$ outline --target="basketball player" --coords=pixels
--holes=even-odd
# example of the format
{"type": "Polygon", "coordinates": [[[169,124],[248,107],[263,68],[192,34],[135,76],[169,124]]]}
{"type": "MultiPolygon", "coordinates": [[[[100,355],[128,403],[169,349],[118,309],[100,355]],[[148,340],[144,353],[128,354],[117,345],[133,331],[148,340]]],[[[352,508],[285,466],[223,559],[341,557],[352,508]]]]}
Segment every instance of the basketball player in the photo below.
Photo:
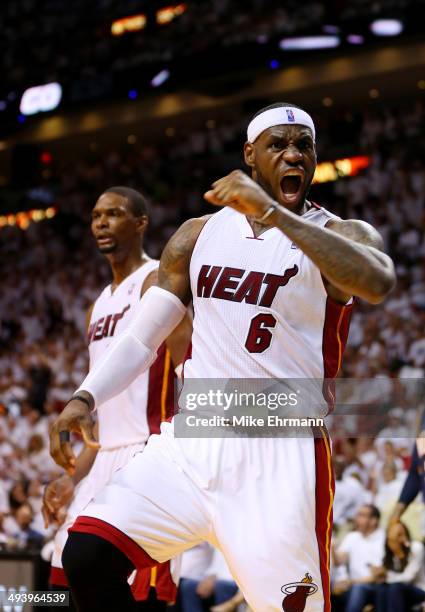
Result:
{"type": "MultiPolygon", "coordinates": [[[[191,357],[184,364],[185,387],[194,379],[260,379],[331,378],[337,374],[347,336],[353,295],[375,304],[383,300],[396,282],[392,260],[382,252],[382,238],[370,224],[355,220],[343,221],[306,198],[316,168],[315,129],[311,116],[299,107],[282,103],[260,110],[249,123],[244,153],[252,178],[237,170],[215,182],[204,198],[222,209],[214,215],[186,221],[170,240],[161,257],[158,286],[150,289],[143,298],[135,322],[87,377],[54,425],[51,434],[51,454],[59,464],[68,469],[74,461],[66,433],[76,428],[92,436],[92,410],[124,389],[153,359],[156,349],[184,315],[187,303],[193,299],[194,319],[191,357]]],[[[205,539],[220,548],[249,605],[256,611],[329,612],[329,552],[333,488],[329,442],[323,431],[321,437],[261,437],[183,438],[175,435],[175,420],[162,425],[160,436],[151,436],[144,452],[133,458],[86,507],[73,525],[63,555],[64,567],[80,610],[101,610],[108,600],[115,602],[115,609],[131,610],[118,604],[125,599],[126,576],[132,569],[168,559],[205,539]]]]}
{"type": "MultiPolygon", "coordinates": [[[[141,374],[121,393],[111,401],[104,403],[98,414],[98,443],[85,447],[78,458],[73,475],[65,475],[49,484],[45,490],[43,513],[47,523],[56,519],[73,497],[64,522],[56,534],[50,580],[53,586],[66,586],[67,582],[62,568],[61,555],[68,535],[67,531],[86,504],[107,482],[114,471],[122,467],[136,453],[143,449],[150,434],[159,431],[160,422],[173,414],[174,367],[179,365],[190,342],[191,324],[186,317],[160,348],[157,358],[147,371],[141,374]]],[[[101,194],[93,209],[91,229],[99,249],[107,258],[111,268],[113,280],[102,292],[88,312],[88,336],[90,368],[94,367],[114,338],[120,336],[134,317],[141,297],[157,280],[158,261],[149,258],[143,251],[143,238],[148,222],[147,200],[138,192],[127,187],[114,187],[101,194]]],[[[156,585],[158,598],[168,601],[175,600],[176,590],[167,565],[163,565],[152,572],[139,572],[134,585],[138,599],[147,599],[150,585],[156,585]]]]}

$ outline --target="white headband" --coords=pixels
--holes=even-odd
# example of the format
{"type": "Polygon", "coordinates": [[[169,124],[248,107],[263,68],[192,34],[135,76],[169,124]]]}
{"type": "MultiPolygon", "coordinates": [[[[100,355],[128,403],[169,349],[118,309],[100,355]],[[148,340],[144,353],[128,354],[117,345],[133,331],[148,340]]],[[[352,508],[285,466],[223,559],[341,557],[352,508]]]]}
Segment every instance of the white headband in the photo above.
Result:
{"type": "Polygon", "coordinates": [[[247,131],[247,138],[248,142],[253,143],[256,139],[264,130],[277,125],[303,125],[310,128],[312,132],[313,138],[315,141],[315,130],[314,123],[310,115],[304,111],[300,109],[292,107],[277,107],[265,111],[253,119],[248,126],[247,131]]]}

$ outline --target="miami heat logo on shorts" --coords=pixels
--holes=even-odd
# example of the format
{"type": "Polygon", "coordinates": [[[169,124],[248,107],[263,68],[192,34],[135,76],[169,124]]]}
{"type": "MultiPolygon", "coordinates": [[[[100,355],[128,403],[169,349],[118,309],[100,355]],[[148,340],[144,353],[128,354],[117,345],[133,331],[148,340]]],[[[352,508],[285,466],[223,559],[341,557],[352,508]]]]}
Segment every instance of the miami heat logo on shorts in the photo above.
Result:
{"type": "Polygon", "coordinates": [[[307,572],[304,578],[299,582],[290,583],[282,586],[281,591],[286,595],[282,602],[282,608],[284,612],[303,612],[305,609],[307,597],[317,592],[318,586],[313,581],[312,577],[307,572]]]}

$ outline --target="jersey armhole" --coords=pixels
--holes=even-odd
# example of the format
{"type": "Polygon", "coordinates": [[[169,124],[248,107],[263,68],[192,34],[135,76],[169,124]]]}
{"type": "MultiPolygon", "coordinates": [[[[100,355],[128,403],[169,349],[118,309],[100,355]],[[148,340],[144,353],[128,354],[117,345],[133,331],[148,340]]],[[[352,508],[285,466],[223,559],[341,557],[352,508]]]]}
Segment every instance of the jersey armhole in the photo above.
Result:
{"type": "Polygon", "coordinates": [[[208,223],[215,215],[213,214],[209,216],[209,217],[205,222],[202,227],[195,241],[190,258],[189,267],[189,271],[191,266],[193,257],[198,244],[199,239],[204,229],[208,223]]]}

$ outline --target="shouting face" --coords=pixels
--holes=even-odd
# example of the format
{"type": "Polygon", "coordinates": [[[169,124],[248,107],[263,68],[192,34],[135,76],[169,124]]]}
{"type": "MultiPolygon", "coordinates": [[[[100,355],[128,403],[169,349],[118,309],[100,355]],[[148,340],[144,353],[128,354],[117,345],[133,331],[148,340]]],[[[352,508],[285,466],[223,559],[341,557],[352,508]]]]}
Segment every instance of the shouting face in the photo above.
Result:
{"type": "Polygon", "coordinates": [[[295,212],[299,211],[302,207],[313,178],[317,162],[315,145],[310,128],[300,125],[278,125],[267,129],[258,136],[254,143],[247,142],[244,149],[245,161],[252,169],[252,176],[271,197],[283,206],[295,212]]]}

